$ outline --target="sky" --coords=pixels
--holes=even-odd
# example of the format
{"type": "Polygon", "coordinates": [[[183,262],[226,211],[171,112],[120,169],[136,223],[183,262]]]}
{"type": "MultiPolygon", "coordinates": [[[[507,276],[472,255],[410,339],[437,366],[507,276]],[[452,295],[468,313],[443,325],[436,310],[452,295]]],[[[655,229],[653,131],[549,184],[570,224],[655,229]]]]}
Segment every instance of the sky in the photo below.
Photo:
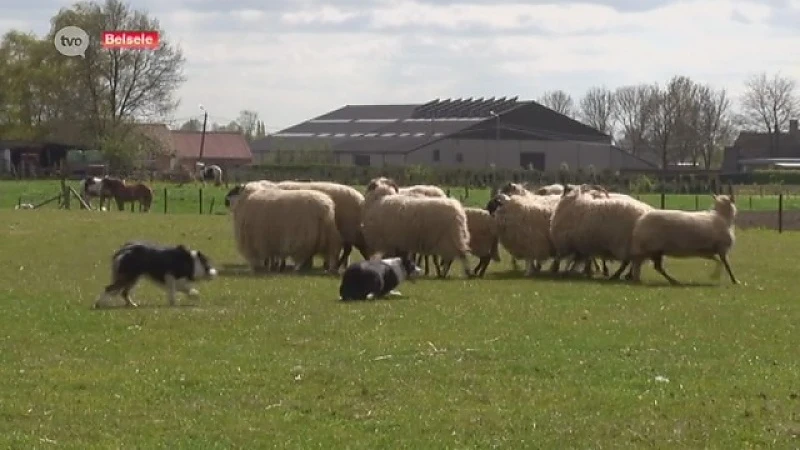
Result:
{"type": "MultiPolygon", "coordinates": [[[[157,18],[165,32],[161,38],[179,44],[187,58],[185,73],[188,79],[179,92],[181,103],[173,118],[177,121],[203,117],[198,104],[204,104],[211,121],[226,123],[237,118],[240,109],[256,110],[271,133],[348,104],[423,103],[436,98],[516,97],[535,100],[546,91],[560,89],[578,99],[592,86],[616,87],[629,84],[666,82],[677,73],[728,91],[735,98],[742,93],[745,79],[758,72],[780,73],[800,81],[800,0],[731,1],[727,0],[589,0],[585,1],[419,0],[132,0],[129,4],[157,18]]],[[[74,2],[59,0],[0,0],[0,32],[18,29],[44,35],[49,29],[49,19],[61,8],[74,2]]]]}

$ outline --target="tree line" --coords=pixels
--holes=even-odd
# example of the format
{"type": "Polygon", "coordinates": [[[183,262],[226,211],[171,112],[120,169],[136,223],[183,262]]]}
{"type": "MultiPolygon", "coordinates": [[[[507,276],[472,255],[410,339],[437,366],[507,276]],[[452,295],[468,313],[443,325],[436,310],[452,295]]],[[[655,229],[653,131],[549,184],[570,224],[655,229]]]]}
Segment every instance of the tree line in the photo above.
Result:
{"type": "Polygon", "coordinates": [[[686,76],[676,75],[663,85],[657,83],[622,86],[612,90],[604,86],[592,87],[577,102],[563,90],[547,91],[537,100],[547,107],[584,123],[612,136],[619,146],[638,156],[657,156],[661,163],[689,162],[707,170],[721,161],[723,148],[731,144],[741,130],[769,133],[770,154],[781,145],[780,134],[788,131],[790,119],[797,119],[800,114],[800,97],[795,79],[778,74],[759,73],[745,80],[743,93],[739,99],[732,98],[725,89],[716,89],[711,85],[697,82],[686,76]]]}

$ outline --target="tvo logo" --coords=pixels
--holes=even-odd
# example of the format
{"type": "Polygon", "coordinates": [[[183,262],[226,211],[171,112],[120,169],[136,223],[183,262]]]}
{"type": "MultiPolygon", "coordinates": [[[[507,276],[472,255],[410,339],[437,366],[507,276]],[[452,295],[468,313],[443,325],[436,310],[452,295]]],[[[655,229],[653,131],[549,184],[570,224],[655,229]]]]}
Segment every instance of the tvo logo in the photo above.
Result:
{"type": "Polygon", "coordinates": [[[85,53],[89,45],[89,35],[81,28],[74,26],[67,26],[58,30],[54,37],[54,44],[57,51],[63,55],[68,56],[80,56],[85,58],[85,53]]]}

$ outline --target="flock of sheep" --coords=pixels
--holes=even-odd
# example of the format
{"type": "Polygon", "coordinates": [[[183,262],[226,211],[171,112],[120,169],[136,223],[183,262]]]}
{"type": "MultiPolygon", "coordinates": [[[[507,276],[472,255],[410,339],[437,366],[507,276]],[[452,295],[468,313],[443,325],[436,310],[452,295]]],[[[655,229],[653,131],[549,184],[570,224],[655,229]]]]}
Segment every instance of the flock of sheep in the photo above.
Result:
{"type": "Polygon", "coordinates": [[[561,272],[561,261],[569,262],[563,272],[574,273],[583,267],[583,273],[591,277],[601,261],[604,275],[609,277],[608,262],[615,261],[622,263],[610,278],[618,280],[629,266],[625,279],[639,281],[642,263],[651,259],[656,270],[672,284],[679,283],[663,269],[663,256],[706,258],[717,262],[716,276],[723,264],[733,283],[738,283],[726,258],[735,241],[733,226],[736,212],[733,198],[715,194],[713,210],[692,212],[656,209],[625,194],[610,192],[599,185],[551,185],[532,191],[519,184],[508,183],[482,208],[465,207],[456,199],[449,198],[440,187],[425,185],[400,187],[392,179],[381,177],[370,181],[364,194],[352,187],[338,183],[306,181],[256,181],[234,187],[226,196],[226,205],[232,210],[236,247],[253,271],[283,270],[287,258],[293,259],[296,271],[308,268],[315,255],[324,255],[324,269],[335,274],[349,263],[349,257],[354,247],[366,258],[400,255],[432,256],[437,276],[447,277],[452,261],[458,260],[466,277],[483,276],[491,261],[500,261],[498,248],[501,244],[514,260],[525,260],[527,276],[541,271],[544,264],[551,260],[550,272],[561,272]],[[467,259],[470,254],[480,259],[472,270],[467,259]]]}

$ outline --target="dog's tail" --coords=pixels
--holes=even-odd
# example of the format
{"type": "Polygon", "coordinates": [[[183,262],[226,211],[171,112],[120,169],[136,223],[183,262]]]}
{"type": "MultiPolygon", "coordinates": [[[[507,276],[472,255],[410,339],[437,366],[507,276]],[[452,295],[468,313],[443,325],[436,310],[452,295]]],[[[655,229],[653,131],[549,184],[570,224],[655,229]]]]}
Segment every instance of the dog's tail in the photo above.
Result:
{"type": "Polygon", "coordinates": [[[118,250],[113,254],[112,259],[112,279],[116,279],[116,278],[119,273],[121,263],[125,256],[131,252],[134,244],[136,243],[132,242],[127,242],[118,250]]]}

